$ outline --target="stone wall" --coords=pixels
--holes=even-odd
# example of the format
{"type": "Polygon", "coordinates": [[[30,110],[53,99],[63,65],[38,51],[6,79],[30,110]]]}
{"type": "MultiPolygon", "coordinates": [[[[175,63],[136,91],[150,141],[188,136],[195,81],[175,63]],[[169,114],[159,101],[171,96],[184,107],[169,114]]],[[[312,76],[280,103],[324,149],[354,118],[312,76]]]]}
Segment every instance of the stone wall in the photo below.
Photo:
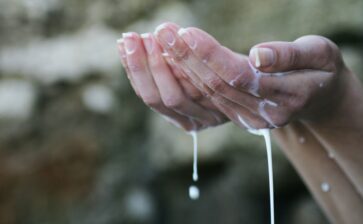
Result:
{"type": "MultiPolygon", "coordinates": [[[[190,136],[169,124],[142,104],[132,91],[119,62],[115,41],[126,31],[151,32],[155,26],[164,21],[173,21],[185,26],[198,26],[211,33],[224,44],[241,53],[246,53],[250,47],[259,42],[273,40],[292,40],[304,34],[321,34],[333,39],[342,48],[346,62],[358,74],[363,74],[363,4],[362,0],[330,1],[304,1],[190,0],[186,1],[158,0],[47,0],[0,0],[0,223],[12,224],[25,223],[93,223],[97,224],[126,223],[166,223],[170,224],[187,223],[268,223],[268,185],[265,149],[261,138],[250,135],[231,124],[200,132],[200,180],[201,198],[197,201],[190,201],[187,192],[191,179],[192,144],[190,136]]],[[[273,150],[277,223],[326,223],[325,219],[298,176],[275,144],[273,150]]]]}

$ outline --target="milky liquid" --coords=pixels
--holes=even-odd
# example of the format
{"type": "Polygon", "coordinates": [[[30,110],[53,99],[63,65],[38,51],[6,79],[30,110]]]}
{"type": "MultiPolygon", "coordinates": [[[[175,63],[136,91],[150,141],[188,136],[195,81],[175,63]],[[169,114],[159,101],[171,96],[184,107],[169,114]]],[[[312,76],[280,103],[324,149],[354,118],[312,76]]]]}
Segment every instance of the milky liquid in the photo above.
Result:
{"type": "MultiPolygon", "coordinates": [[[[198,148],[198,140],[196,131],[192,131],[188,133],[192,136],[193,142],[193,169],[192,178],[194,182],[197,182],[198,180],[197,160],[198,148]]],[[[199,188],[195,185],[191,185],[189,188],[189,197],[194,200],[198,199],[199,197],[199,188]]]]}
{"type": "Polygon", "coordinates": [[[263,136],[264,138],[266,147],[268,164],[269,186],[270,206],[270,223],[272,224],[276,223],[274,221],[274,199],[273,180],[273,170],[272,161],[271,144],[270,133],[268,129],[262,129],[258,130],[250,129],[248,131],[253,134],[263,136]]]}

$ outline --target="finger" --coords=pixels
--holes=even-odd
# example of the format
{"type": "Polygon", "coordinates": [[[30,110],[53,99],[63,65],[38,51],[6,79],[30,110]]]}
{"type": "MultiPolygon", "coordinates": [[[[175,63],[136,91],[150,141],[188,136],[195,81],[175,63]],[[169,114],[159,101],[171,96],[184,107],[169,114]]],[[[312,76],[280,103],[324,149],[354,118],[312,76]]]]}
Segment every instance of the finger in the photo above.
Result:
{"type": "Polygon", "coordinates": [[[259,74],[254,73],[248,62],[248,58],[244,55],[238,54],[223,46],[210,35],[202,30],[195,28],[189,28],[183,29],[178,30],[178,34],[189,47],[196,57],[214,71],[218,76],[232,87],[236,87],[241,90],[249,92],[255,95],[258,88],[258,79],[259,74]]]}
{"type": "Polygon", "coordinates": [[[131,84],[131,85],[135,92],[138,97],[141,97],[139,91],[136,87],[132,78],[130,75],[130,72],[127,65],[126,57],[126,53],[124,47],[124,43],[123,39],[119,39],[118,41],[117,39],[118,50],[121,62],[126,72],[127,77],[129,80],[131,84]]]}
{"type": "Polygon", "coordinates": [[[187,98],[179,84],[175,78],[172,74],[170,68],[166,63],[162,55],[162,52],[155,39],[151,34],[144,34],[142,37],[145,48],[147,52],[147,56],[148,60],[149,68],[156,85],[158,88],[161,97],[165,106],[185,116],[191,117],[196,120],[202,123],[208,124],[215,123],[215,118],[208,113],[199,105],[188,98],[187,98]]]}
{"type": "Polygon", "coordinates": [[[187,130],[193,130],[195,125],[187,118],[175,112],[170,110],[164,106],[156,86],[152,77],[151,76],[147,66],[147,61],[142,43],[138,34],[134,33],[128,33],[123,35],[125,49],[126,55],[126,62],[129,72],[130,78],[134,81],[135,89],[138,89],[141,97],[144,102],[149,106],[158,112],[163,114],[176,120],[178,124],[187,130]]]}
{"type": "MultiPolygon", "coordinates": [[[[251,112],[257,110],[256,97],[246,93],[243,93],[228,85],[225,81],[220,78],[204,63],[197,58],[185,43],[182,39],[178,38],[174,30],[165,27],[158,30],[157,36],[159,41],[166,50],[171,56],[175,58],[176,62],[183,66],[183,64],[187,67],[202,80],[201,86],[206,85],[215,92],[251,110],[251,112]]],[[[185,73],[189,75],[190,71],[186,70],[185,73]]]]}
{"type": "Polygon", "coordinates": [[[310,35],[311,36],[305,36],[298,39],[293,42],[270,42],[258,44],[252,48],[249,55],[249,59],[255,67],[264,72],[280,72],[292,70],[307,69],[317,69],[330,72],[335,70],[336,62],[339,57],[339,52],[335,44],[323,37],[310,35]]]}

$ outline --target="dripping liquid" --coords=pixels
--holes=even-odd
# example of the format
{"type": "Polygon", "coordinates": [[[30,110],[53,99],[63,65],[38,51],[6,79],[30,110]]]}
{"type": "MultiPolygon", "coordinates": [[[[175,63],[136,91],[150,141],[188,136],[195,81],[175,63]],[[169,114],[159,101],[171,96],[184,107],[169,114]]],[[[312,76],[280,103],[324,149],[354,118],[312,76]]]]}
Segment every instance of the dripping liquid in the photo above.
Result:
{"type": "MultiPolygon", "coordinates": [[[[198,139],[196,131],[189,132],[192,137],[193,141],[193,169],[192,178],[194,182],[197,182],[198,180],[197,160],[198,152],[198,139]]],[[[189,188],[189,197],[194,200],[198,199],[199,197],[199,188],[195,185],[191,185],[189,188]]]]}

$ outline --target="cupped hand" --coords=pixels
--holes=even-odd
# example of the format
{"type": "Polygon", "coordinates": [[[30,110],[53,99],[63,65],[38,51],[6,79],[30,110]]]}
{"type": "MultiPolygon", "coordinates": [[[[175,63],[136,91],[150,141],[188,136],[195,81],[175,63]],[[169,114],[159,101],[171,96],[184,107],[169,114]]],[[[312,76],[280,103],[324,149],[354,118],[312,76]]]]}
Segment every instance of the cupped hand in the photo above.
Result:
{"type": "MultiPolygon", "coordinates": [[[[145,104],[161,114],[175,125],[181,127],[187,131],[198,130],[223,123],[228,119],[197,89],[185,79],[186,75],[178,67],[173,65],[173,60],[166,56],[153,35],[149,33],[140,36],[136,33],[126,33],[118,42],[118,47],[122,63],[133,88],[138,96],[143,100],[145,104]]],[[[170,25],[168,29],[179,30],[177,26],[170,25]]]]}
{"type": "Polygon", "coordinates": [[[307,119],[316,120],[326,117],[334,111],[339,104],[339,100],[344,91],[343,73],[346,70],[337,46],[326,38],[318,36],[304,36],[292,42],[273,42],[258,44],[251,49],[249,56],[242,55],[224,47],[211,36],[198,28],[175,29],[177,25],[170,23],[164,23],[156,29],[156,38],[162,47],[169,55],[174,66],[180,69],[193,85],[197,88],[224,114],[232,121],[244,128],[250,129],[273,128],[283,126],[295,119],[307,119]]]}

